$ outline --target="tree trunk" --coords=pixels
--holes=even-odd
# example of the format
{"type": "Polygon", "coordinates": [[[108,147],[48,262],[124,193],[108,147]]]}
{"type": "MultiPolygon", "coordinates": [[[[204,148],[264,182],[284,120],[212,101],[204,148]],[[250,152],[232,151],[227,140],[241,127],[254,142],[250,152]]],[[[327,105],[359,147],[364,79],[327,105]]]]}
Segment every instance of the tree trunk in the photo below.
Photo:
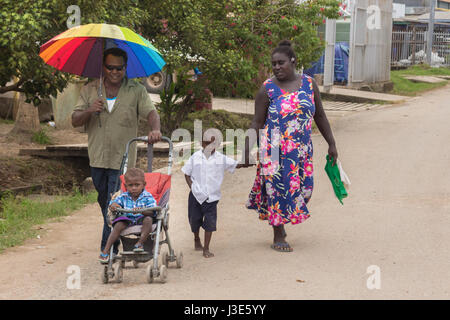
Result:
{"type": "Polygon", "coordinates": [[[14,102],[18,107],[17,115],[16,116],[15,123],[14,127],[10,133],[12,134],[23,133],[32,133],[36,132],[40,130],[40,126],[38,108],[31,104],[25,102],[25,95],[21,93],[19,96],[19,98],[15,97],[14,102]]]}

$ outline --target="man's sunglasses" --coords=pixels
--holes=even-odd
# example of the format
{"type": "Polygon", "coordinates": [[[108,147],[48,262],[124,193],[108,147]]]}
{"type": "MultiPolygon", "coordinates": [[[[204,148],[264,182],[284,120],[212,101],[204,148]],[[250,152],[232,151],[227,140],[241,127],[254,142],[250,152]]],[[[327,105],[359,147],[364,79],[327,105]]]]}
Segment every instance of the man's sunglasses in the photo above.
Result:
{"type": "Polygon", "coordinates": [[[108,70],[113,71],[114,69],[118,71],[122,71],[126,66],[127,65],[118,66],[114,66],[105,64],[105,66],[108,70]]]}

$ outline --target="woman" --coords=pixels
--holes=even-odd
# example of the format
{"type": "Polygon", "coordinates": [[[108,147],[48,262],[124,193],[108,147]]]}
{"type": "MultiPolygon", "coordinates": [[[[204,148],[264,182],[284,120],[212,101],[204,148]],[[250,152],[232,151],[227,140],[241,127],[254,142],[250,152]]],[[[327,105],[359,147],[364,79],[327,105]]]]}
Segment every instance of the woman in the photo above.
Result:
{"type": "MultiPolygon", "coordinates": [[[[328,153],[336,162],[337,156],[337,150],[331,129],[323,108],[318,87],[314,80],[310,77],[296,72],[297,59],[289,41],[284,40],[272,51],[272,68],[274,77],[267,79],[258,91],[255,100],[255,113],[251,128],[258,132],[260,150],[256,178],[247,203],[247,208],[257,210],[261,220],[268,220],[273,227],[274,237],[272,248],[277,251],[288,252],[294,251],[285,240],[286,236],[284,225],[288,223],[297,224],[302,222],[309,218],[309,212],[306,205],[310,199],[313,187],[313,166],[312,162],[313,148],[311,138],[311,128],[313,119],[329,146],[328,153]]],[[[250,135],[246,142],[244,166],[249,166],[249,151],[255,142],[255,138],[250,135]]]]}

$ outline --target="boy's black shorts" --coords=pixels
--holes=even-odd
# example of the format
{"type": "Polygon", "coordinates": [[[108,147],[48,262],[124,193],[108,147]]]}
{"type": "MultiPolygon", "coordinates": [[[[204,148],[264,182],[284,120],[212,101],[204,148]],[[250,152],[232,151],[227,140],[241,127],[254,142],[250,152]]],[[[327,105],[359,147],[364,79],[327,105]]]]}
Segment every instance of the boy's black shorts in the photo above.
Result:
{"type": "Polygon", "coordinates": [[[192,192],[189,193],[188,208],[188,217],[192,232],[198,232],[201,226],[206,232],[211,232],[216,231],[217,217],[217,205],[219,201],[216,201],[209,203],[205,201],[201,204],[197,201],[192,192]]]}

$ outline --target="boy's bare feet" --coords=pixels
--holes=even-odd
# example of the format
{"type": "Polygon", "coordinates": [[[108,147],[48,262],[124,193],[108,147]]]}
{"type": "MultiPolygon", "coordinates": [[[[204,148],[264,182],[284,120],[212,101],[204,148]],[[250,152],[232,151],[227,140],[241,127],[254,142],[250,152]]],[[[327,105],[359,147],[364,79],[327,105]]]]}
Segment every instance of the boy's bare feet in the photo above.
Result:
{"type": "Polygon", "coordinates": [[[200,238],[196,239],[194,239],[195,246],[195,250],[198,251],[199,251],[203,250],[203,246],[202,246],[200,238]]]}
{"type": "Polygon", "coordinates": [[[205,258],[209,258],[214,257],[214,254],[207,249],[204,249],[203,251],[203,255],[205,258]]]}

